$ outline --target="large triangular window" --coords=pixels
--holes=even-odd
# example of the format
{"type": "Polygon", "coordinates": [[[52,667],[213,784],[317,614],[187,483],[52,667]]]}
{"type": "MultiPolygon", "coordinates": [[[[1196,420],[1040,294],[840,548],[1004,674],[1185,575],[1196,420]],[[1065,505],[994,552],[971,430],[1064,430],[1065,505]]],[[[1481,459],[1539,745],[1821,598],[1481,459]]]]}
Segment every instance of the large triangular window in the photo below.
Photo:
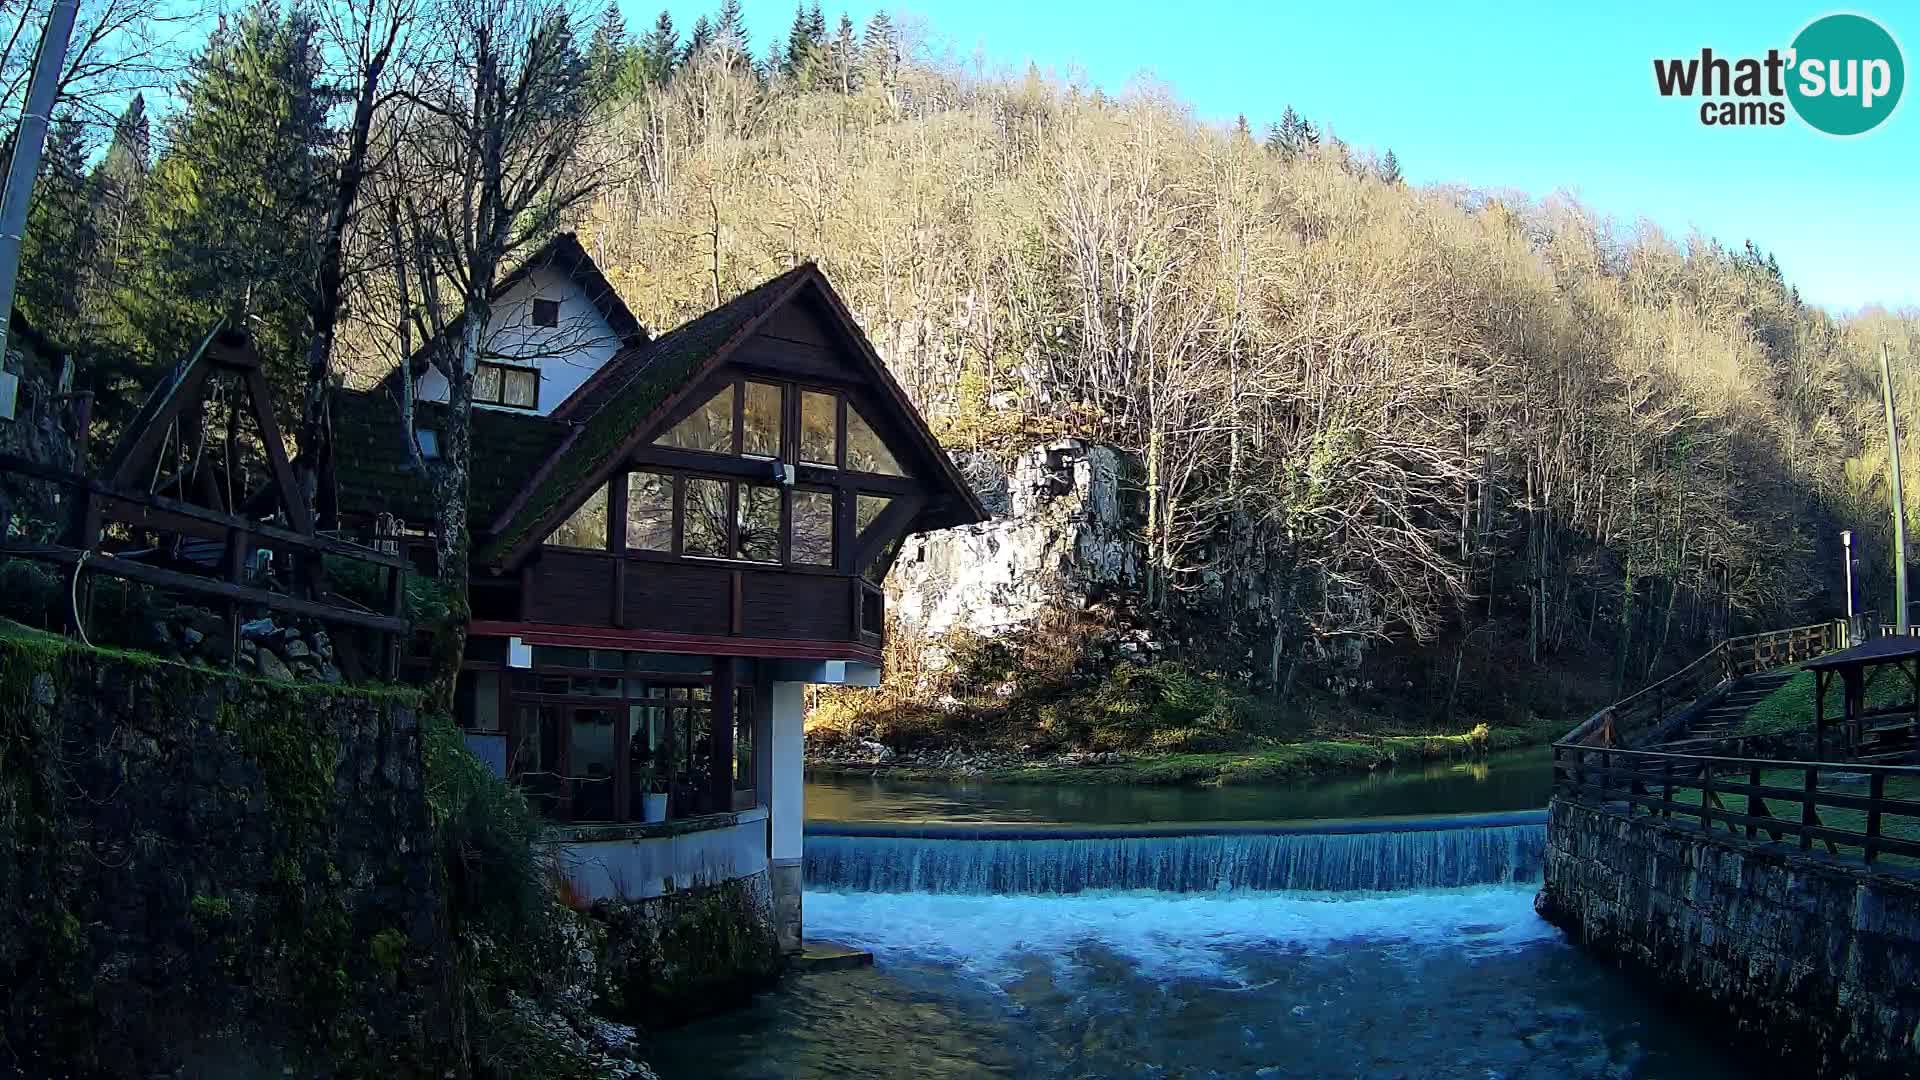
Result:
{"type": "Polygon", "coordinates": [[[737,385],[729,384],[655,442],[659,445],[683,449],[728,454],[734,453],[734,420],[737,385]]]}
{"type": "Polygon", "coordinates": [[[884,442],[850,401],[847,408],[846,451],[845,467],[850,471],[880,474],[899,477],[905,474],[884,442]]]}

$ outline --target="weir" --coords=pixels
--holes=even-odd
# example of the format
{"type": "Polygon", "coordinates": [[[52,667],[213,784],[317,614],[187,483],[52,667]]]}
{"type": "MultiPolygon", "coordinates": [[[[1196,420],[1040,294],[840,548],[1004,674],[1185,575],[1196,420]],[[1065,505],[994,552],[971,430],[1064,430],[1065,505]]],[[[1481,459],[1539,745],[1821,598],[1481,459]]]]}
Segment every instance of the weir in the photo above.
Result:
{"type": "Polygon", "coordinates": [[[805,844],[805,883],[813,890],[971,894],[1068,894],[1099,890],[1149,890],[1178,893],[1244,891],[1381,892],[1529,882],[1541,877],[1546,842],[1544,812],[1274,824],[1256,823],[1098,827],[946,825],[861,822],[809,824],[805,844]]]}

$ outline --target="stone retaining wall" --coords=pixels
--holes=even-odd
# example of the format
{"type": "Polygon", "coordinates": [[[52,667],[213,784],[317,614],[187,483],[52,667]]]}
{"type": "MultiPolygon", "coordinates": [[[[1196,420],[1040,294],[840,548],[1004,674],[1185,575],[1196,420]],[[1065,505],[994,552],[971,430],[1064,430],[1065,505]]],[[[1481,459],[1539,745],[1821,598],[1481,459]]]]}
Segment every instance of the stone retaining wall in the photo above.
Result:
{"type": "Polygon", "coordinates": [[[1694,824],[1633,817],[1555,798],[1550,808],[1544,886],[1535,905],[1543,916],[1568,931],[1587,950],[1648,978],[1708,1022],[1726,1022],[1728,1039],[1785,1068],[1777,1076],[1909,1077],[1920,1073],[1920,883],[1893,870],[1875,872],[1779,844],[1750,842],[1721,831],[1706,835],[1694,824]]]}

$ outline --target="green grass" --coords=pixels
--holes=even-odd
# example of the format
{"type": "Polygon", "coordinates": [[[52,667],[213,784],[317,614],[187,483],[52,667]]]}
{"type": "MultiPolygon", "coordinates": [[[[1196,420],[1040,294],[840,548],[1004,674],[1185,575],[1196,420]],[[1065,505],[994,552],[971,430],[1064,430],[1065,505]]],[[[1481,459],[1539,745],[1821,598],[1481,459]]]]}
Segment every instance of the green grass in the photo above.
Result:
{"type": "MultiPolygon", "coordinates": [[[[1814,673],[1802,670],[1766,698],[1754,705],[1734,734],[1741,736],[1791,733],[1812,728],[1814,720],[1814,673]]],[[[1866,705],[1870,708],[1890,706],[1909,700],[1912,691],[1908,679],[1892,667],[1881,667],[1869,673],[1865,691],[1866,705]]],[[[1843,685],[1838,677],[1829,682],[1824,710],[1830,723],[1838,720],[1843,714],[1843,685]]]]}
{"type": "MultiPolygon", "coordinates": [[[[1014,783],[1182,786],[1213,786],[1286,782],[1315,777],[1362,773],[1407,762],[1466,757],[1545,744],[1565,733],[1565,724],[1548,720],[1523,727],[1479,728],[1463,733],[1276,742],[1242,751],[1192,753],[1180,752],[1150,752],[1131,754],[1119,763],[1091,765],[1036,765],[983,771],[979,779],[1014,783]]],[[[889,768],[887,775],[904,779],[938,779],[949,775],[946,769],[889,768]]]]}

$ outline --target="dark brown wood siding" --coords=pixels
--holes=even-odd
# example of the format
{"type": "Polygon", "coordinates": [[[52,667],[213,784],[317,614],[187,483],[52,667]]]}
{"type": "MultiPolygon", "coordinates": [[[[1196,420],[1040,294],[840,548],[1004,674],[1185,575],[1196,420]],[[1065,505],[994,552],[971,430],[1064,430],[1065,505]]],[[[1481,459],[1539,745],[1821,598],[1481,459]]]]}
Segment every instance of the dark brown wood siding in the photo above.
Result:
{"type": "Polygon", "coordinates": [[[731,565],[634,561],[628,567],[625,598],[628,622],[631,627],[675,633],[723,635],[731,631],[731,565]]]}
{"type": "Polygon", "coordinates": [[[526,596],[527,617],[530,621],[582,625],[604,626],[612,624],[612,556],[547,548],[531,567],[526,596]]]}
{"type": "Polygon", "coordinates": [[[744,633],[751,637],[832,640],[847,640],[853,637],[850,578],[837,576],[793,574],[751,570],[743,575],[743,601],[744,633]]]}

